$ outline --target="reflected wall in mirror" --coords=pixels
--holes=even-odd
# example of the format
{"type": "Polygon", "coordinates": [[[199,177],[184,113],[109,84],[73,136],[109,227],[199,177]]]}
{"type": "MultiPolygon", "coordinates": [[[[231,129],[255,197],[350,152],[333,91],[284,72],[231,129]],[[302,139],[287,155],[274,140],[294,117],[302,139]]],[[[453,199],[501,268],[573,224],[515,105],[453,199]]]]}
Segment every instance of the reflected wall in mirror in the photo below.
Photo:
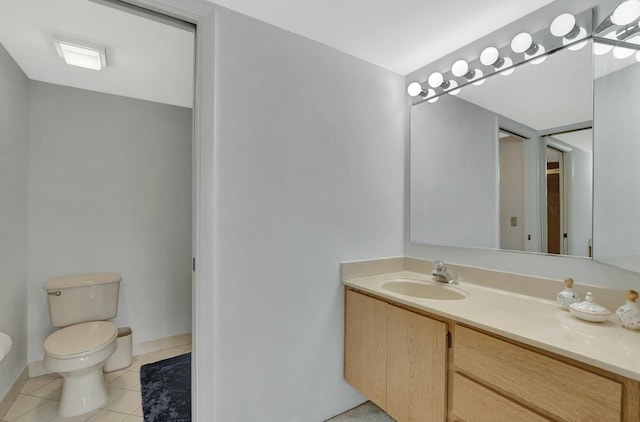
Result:
{"type": "Polygon", "coordinates": [[[591,249],[592,207],[592,157],[591,144],[593,67],[590,43],[576,52],[565,48],[556,52],[539,64],[523,63],[509,76],[497,74],[487,78],[481,86],[467,86],[458,96],[442,95],[436,103],[424,102],[411,106],[410,233],[412,242],[437,245],[503,249],[585,256],[590,256],[591,249]],[[547,146],[555,152],[555,160],[547,160],[547,146]]]}
{"type": "MultiPolygon", "coordinates": [[[[596,52],[603,53],[595,55],[594,117],[594,258],[601,261],[640,273],[640,220],[638,212],[640,208],[640,122],[639,116],[640,102],[640,46],[633,44],[633,37],[630,44],[624,47],[605,44],[596,44],[596,52]]],[[[606,39],[611,32],[620,32],[614,29],[603,32],[606,39]]],[[[640,45],[640,38],[635,38],[636,43],[640,45]]]]}

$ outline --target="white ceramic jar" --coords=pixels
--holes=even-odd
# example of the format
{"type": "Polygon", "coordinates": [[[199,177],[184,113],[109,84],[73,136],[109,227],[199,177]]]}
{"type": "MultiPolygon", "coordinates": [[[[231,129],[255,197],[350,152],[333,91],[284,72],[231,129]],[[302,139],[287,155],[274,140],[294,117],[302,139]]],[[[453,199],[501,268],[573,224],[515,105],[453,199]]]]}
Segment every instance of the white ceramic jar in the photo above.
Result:
{"type": "Polygon", "coordinates": [[[558,303],[562,309],[569,309],[569,304],[580,302],[580,297],[578,293],[572,288],[574,282],[572,278],[566,278],[564,281],[565,289],[558,293],[557,298],[558,303]]]}
{"type": "Polygon", "coordinates": [[[627,293],[627,300],[625,305],[623,305],[617,309],[616,314],[622,325],[626,328],[636,330],[640,329],[640,309],[636,300],[638,297],[638,293],[630,289],[627,293]]]}

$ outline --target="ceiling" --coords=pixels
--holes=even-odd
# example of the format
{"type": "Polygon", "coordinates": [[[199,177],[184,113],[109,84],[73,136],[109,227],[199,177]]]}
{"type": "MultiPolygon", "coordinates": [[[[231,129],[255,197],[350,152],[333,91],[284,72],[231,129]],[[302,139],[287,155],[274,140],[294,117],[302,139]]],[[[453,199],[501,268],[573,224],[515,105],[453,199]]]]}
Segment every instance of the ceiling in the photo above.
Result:
{"type": "Polygon", "coordinates": [[[193,107],[193,91],[194,33],[189,29],[173,26],[86,0],[0,0],[0,42],[30,79],[56,84],[186,107],[193,107]],[[66,35],[106,46],[107,68],[100,71],[94,71],[66,65],[56,52],[52,37],[53,33],[66,35]]]}
{"type": "Polygon", "coordinates": [[[457,0],[451,1],[417,0],[209,0],[217,4],[306,37],[399,74],[405,75],[477,39],[486,35],[553,1],[551,0],[530,0],[524,1],[502,0],[457,0]]]}
{"type": "MultiPolygon", "coordinates": [[[[194,35],[190,30],[168,25],[88,0],[0,0],[0,43],[6,48],[30,79],[187,107],[193,104],[193,71],[194,35]],[[61,33],[107,46],[108,68],[98,72],[67,66],[57,55],[51,37],[51,33],[61,33]]],[[[528,0],[524,2],[505,0],[458,0],[449,2],[430,0],[287,0],[214,0],[215,3],[306,37],[402,75],[407,74],[551,2],[551,0],[528,0]]]]}

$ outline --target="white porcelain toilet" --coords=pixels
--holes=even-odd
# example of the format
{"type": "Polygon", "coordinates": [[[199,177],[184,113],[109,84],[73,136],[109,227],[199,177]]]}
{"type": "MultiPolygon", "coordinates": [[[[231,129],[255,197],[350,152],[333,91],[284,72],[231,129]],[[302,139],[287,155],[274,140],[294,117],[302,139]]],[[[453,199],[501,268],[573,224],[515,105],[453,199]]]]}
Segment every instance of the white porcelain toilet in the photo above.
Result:
{"type": "Polygon", "coordinates": [[[104,361],[116,351],[117,326],[107,320],[113,318],[117,315],[120,273],[99,273],[52,279],[45,287],[48,295],[48,304],[52,327],[62,328],[48,336],[44,343],[44,367],[53,372],[58,372],[64,379],[58,414],[63,417],[70,417],[93,411],[101,406],[107,401],[108,393],[103,372],[104,361]]]}

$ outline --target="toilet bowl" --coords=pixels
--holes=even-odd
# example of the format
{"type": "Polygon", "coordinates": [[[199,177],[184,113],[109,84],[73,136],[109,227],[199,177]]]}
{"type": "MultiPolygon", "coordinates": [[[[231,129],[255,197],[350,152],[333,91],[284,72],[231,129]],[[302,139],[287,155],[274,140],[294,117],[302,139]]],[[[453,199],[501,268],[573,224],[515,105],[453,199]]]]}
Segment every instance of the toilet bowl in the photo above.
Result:
{"type": "Polygon", "coordinates": [[[44,343],[44,367],[49,371],[59,373],[63,378],[62,394],[59,406],[59,415],[63,417],[72,417],[95,410],[107,402],[108,392],[103,372],[103,368],[107,359],[114,353],[117,347],[117,327],[107,320],[116,317],[121,276],[117,273],[100,273],[58,278],[47,283],[45,287],[47,291],[49,310],[52,326],[60,328],[47,337],[44,343]]]}
{"type": "Polygon", "coordinates": [[[96,321],[78,324],[61,329],[53,333],[45,340],[44,347],[45,354],[43,363],[45,368],[53,372],[57,372],[64,378],[62,392],[59,407],[59,415],[63,417],[75,416],[95,410],[107,402],[108,394],[103,373],[103,367],[107,358],[116,351],[117,326],[107,321],[96,321]]]}

